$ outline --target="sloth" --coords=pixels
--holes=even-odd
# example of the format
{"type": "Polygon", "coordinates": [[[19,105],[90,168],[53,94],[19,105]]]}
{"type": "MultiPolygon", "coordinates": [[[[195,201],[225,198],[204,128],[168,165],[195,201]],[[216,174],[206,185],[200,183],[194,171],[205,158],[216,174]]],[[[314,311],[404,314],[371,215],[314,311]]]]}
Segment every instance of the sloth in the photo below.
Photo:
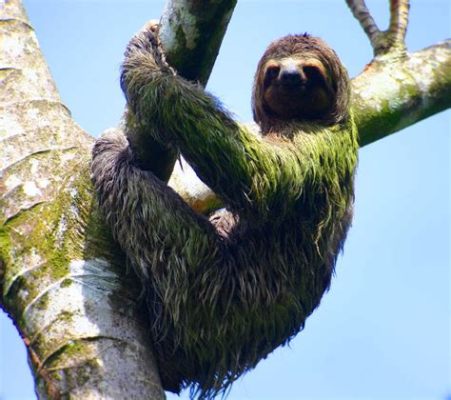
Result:
{"type": "Polygon", "coordinates": [[[190,387],[192,397],[209,399],[226,390],[239,376],[251,369],[277,347],[288,343],[304,326],[305,320],[319,304],[323,294],[329,288],[337,256],[342,248],[352,217],[354,171],[357,163],[357,133],[350,109],[350,85],[346,70],[333,50],[322,40],[307,34],[286,36],[271,43],[258,63],[252,97],[253,115],[262,135],[256,135],[235,121],[216,98],[206,92],[199,84],[185,80],[166,62],[156,25],[149,25],[131,39],[126,50],[120,81],[128,104],[124,134],[109,134],[98,139],[94,147],[91,169],[100,209],[143,287],[150,334],[164,389],[175,392],[190,387]],[[199,176],[222,200],[227,209],[209,218],[194,211],[167,183],[175,159],[180,152],[199,176]]]}

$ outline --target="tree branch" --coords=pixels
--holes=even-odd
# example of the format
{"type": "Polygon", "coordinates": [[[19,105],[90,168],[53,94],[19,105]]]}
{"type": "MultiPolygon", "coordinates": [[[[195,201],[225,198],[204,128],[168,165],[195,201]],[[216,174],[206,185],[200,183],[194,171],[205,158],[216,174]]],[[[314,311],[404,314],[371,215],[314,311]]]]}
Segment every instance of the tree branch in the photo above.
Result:
{"type": "Polygon", "coordinates": [[[353,80],[353,106],[360,137],[360,145],[364,146],[451,107],[451,39],[444,42],[405,56],[401,58],[393,58],[389,56],[377,59],[367,66],[364,72],[353,80]]]}
{"type": "Polygon", "coordinates": [[[372,47],[376,49],[378,37],[382,34],[366,5],[364,0],[346,0],[347,4],[351,10],[354,16],[358,21],[362,27],[369,39],[372,47]]]}
{"type": "Polygon", "coordinates": [[[406,35],[409,17],[409,0],[390,0],[390,22],[388,30],[389,34],[394,45],[400,46],[401,48],[405,48],[405,37],[406,35]]]}
{"type": "Polygon", "coordinates": [[[179,74],[189,80],[199,81],[204,86],[207,82],[218,53],[222,40],[236,4],[237,0],[205,0],[199,1],[191,0],[167,1],[161,20],[160,38],[167,54],[167,58],[171,65],[175,66],[179,74]]]}
{"type": "Polygon", "coordinates": [[[350,8],[355,18],[358,20],[368,37],[376,57],[389,53],[393,54],[396,53],[401,54],[405,53],[405,37],[408,23],[409,5],[409,0],[390,0],[390,19],[389,28],[385,31],[381,31],[378,27],[366,5],[364,0],[345,0],[350,8]]]}

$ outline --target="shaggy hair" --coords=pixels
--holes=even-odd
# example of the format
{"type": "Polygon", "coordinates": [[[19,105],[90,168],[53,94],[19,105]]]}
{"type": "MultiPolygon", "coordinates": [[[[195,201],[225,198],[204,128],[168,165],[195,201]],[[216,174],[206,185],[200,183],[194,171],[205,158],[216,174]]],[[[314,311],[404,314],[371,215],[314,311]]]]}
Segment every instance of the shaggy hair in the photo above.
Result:
{"type": "Polygon", "coordinates": [[[150,331],[164,389],[176,392],[189,386],[198,398],[212,398],[280,345],[285,344],[303,328],[306,319],[318,305],[323,294],[329,287],[337,256],[342,247],[351,221],[353,197],[353,179],[357,158],[356,130],[349,112],[349,82],[343,67],[333,51],[319,39],[304,35],[283,38],[271,44],[258,66],[253,96],[254,114],[264,133],[272,132],[261,139],[237,124],[214,98],[197,85],[181,78],[165,62],[154,28],[148,27],[135,36],[128,45],[122,70],[121,82],[129,107],[129,117],[140,127],[126,128],[127,138],[115,133],[98,139],[93,151],[92,176],[101,209],[117,240],[140,279],[146,294],[150,331]],[[320,119],[303,119],[301,109],[297,117],[284,121],[266,113],[261,96],[261,71],[267,60],[291,57],[302,60],[306,55],[327,72],[332,105],[320,119]],[[138,132],[161,146],[168,146],[180,151],[202,180],[223,199],[229,212],[215,214],[211,221],[195,212],[149,168],[141,168],[132,145],[138,132]]]}

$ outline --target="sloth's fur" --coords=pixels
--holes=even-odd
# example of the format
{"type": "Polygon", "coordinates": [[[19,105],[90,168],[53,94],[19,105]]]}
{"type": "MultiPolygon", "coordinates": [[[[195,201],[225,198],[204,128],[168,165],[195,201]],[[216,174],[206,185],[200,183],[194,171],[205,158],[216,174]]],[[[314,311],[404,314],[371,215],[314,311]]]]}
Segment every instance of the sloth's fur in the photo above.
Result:
{"type": "Polygon", "coordinates": [[[303,328],[306,319],[318,305],[323,294],[329,287],[337,256],[341,249],[351,220],[353,197],[353,179],[357,156],[356,130],[349,111],[350,88],[347,74],[335,53],[322,40],[306,35],[287,36],[271,44],[259,64],[254,84],[253,105],[255,120],[261,125],[263,136],[257,137],[236,123],[214,98],[197,85],[181,78],[166,64],[154,29],[147,28],[136,35],[128,45],[122,70],[121,82],[129,107],[125,137],[116,134],[100,138],[93,149],[92,174],[101,209],[117,240],[140,279],[146,294],[150,331],[164,389],[177,392],[189,386],[199,398],[210,398],[223,391],[244,372],[252,368],[278,346],[285,344],[303,328]],[[142,146],[157,144],[175,153],[179,151],[192,166],[200,178],[223,199],[229,212],[216,214],[212,220],[196,213],[165,182],[158,172],[158,161],[140,163],[132,144],[137,142],[136,134],[142,146]],[[313,111],[304,115],[302,107],[287,118],[276,101],[287,101],[284,91],[272,88],[279,78],[273,70],[265,80],[268,62],[282,63],[279,72],[284,69],[289,57],[301,72],[306,64],[315,67],[312,81],[300,88],[290,88],[295,104],[307,104],[310,99],[318,99],[319,105],[309,105],[313,111]]]}

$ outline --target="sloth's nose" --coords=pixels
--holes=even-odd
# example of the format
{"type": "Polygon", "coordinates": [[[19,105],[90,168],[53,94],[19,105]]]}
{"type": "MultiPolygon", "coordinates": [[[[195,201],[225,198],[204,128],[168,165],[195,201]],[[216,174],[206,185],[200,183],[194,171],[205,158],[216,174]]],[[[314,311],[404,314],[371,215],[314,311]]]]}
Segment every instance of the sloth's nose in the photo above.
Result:
{"type": "Polygon", "coordinates": [[[297,68],[293,66],[288,66],[290,67],[284,68],[281,72],[280,76],[280,80],[283,84],[292,85],[298,85],[303,84],[306,82],[306,78],[304,74],[297,68]]]}

